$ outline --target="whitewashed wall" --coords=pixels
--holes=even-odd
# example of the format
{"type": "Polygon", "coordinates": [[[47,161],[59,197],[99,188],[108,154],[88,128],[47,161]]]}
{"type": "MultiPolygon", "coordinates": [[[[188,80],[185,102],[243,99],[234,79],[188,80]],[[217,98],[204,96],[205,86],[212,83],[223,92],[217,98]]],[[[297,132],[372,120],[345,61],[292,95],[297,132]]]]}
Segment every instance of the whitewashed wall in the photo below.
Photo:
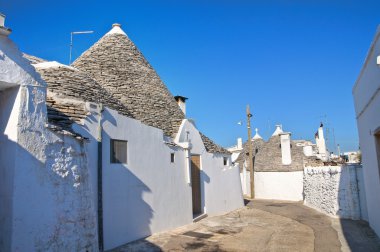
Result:
{"type": "MultiPolygon", "coordinates": [[[[361,219],[361,209],[360,204],[361,200],[365,205],[365,199],[360,200],[359,188],[363,186],[358,186],[357,177],[357,173],[363,171],[358,166],[352,165],[345,166],[313,167],[304,168],[304,184],[305,204],[332,216],[338,216],[342,218],[357,219],[361,219]]],[[[365,211],[362,216],[366,216],[365,211]]]]}
{"type": "Polygon", "coordinates": [[[380,186],[380,161],[376,152],[376,149],[374,133],[380,128],[380,118],[379,114],[380,106],[380,87],[379,83],[380,77],[380,71],[379,66],[377,63],[377,58],[380,54],[380,28],[378,28],[370,49],[362,69],[353,89],[353,93],[355,105],[356,116],[359,135],[359,141],[362,154],[363,176],[365,183],[365,187],[367,203],[368,215],[369,224],[380,237],[380,202],[379,198],[380,186]]]}
{"type": "Polygon", "coordinates": [[[230,159],[228,165],[224,166],[223,161],[223,157],[229,157],[229,155],[213,154],[206,151],[200,135],[193,123],[186,119],[184,119],[180,127],[179,132],[176,138],[176,142],[184,142],[186,138],[186,131],[189,131],[189,138],[192,145],[191,154],[201,155],[201,186],[202,206],[204,210],[204,213],[211,215],[223,213],[242,207],[244,204],[238,166],[232,166],[230,159]]]}
{"type": "MultiPolygon", "coordinates": [[[[30,64],[23,58],[21,53],[17,48],[8,38],[0,36],[0,90],[13,86],[20,86],[17,99],[12,96],[8,96],[7,104],[17,104],[11,119],[2,116],[2,123],[17,122],[17,126],[13,128],[11,140],[6,143],[7,146],[13,144],[14,150],[7,158],[15,160],[14,164],[9,166],[7,164],[0,167],[1,173],[14,174],[4,177],[0,176],[0,184],[8,184],[6,195],[13,200],[12,209],[8,211],[0,222],[0,251],[60,251],[97,250],[97,237],[94,210],[90,200],[91,190],[88,180],[86,166],[86,157],[83,152],[83,145],[73,138],[55,134],[44,127],[47,121],[45,100],[46,92],[46,86],[30,64]]],[[[10,135],[6,129],[2,128],[0,133],[2,139],[9,138],[10,135]]],[[[5,104],[1,103],[0,111],[8,111],[5,104]]],[[[0,203],[3,204],[5,198],[1,195],[0,203]]],[[[0,163],[5,164],[2,153],[0,163]]]]}
{"type": "MultiPolygon", "coordinates": [[[[166,144],[162,130],[145,125],[138,121],[119,114],[113,110],[106,108],[103,114],[103,212],[104,234],[104,249],[111,249],[131,241],[145,237],[151,234],[184,225],[192,222],[191,187],[186,181],[185,156],[184,150],[178,147],[173,147],[166,144]],[[110,159],[110,139],[128,140],[128,164],[111,164],[110,159]],[[175,163],[170,163],[170,156],[171,152],[175,153],[175,163]]],[[[97,144],[96,140],[98,114],[94,113],[85,120],[85,125],[81,130],[77,124],[76,129],[91,139],[88,148],[89,154],[92,184],[97,185],[97,144]]],[[[97,200],[95,192],[93,201],[97,200]]]]}
{"type": "Polygon", "coordinates": [[[254,178],[255,188],[255,198],[260,199],[273,199],[280,200],[299,201],[303,201],[303,171],[297,171],[295,172],[255,172],[254,178]]]}

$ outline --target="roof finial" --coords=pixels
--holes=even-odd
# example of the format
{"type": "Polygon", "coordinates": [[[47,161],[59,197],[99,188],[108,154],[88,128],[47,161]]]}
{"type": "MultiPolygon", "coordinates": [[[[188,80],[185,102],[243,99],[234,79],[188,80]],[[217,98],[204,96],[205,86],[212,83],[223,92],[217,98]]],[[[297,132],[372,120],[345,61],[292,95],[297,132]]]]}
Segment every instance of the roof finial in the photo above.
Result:
{"type": "Polygon", "coordinates": [[[276,125],[276,129],[272,135],[272,136],[276,136],[281,134],[282,132],[283,134],[282,125],[276,125]]]}
{"type": "Polygon", "coordinates": [[[256,135],[255,133],[255,136],[251,139],[254,140],[261,139],[263,138],[259,135],[258,130],[258,128],[255,128],[256,135]]]}
{"type": "Polygon", "coordinates": [[[112,29],[105,35],[118,34],[126,35],[124,31],[121,28],[121,24],[117,23],[115,23],[112,25],[112,29]]]}

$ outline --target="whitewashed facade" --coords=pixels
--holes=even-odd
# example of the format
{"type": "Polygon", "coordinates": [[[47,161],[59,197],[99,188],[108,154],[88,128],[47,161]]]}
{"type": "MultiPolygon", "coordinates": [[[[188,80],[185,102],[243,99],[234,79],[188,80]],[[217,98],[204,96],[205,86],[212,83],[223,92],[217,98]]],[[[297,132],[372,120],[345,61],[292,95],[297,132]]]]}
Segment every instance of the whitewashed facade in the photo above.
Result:
{"type": "Polygon", "coordinates": [[[366,194],[369,224],[375,231],[380,236],[380,202],[379,198],[380,186],[380,57],[380,26],[376,33],[358,78],[353,88],[353,93],[359,136],[360,147],[361,151],[366,194]]]}
{"type": "Polygon", "coordinates": [[[98,247],[95,209],[90,199],[92,192],[86,163],[85,148],[81,142],[70,136],[56,134],[45,127],[47,116],[45,101],[46,93],[46,85],[27,60],[23,58],[21,53],[12,41],[6,35],[0,35],[0,54],[2,59],[0,65],[0,183],[0,251],[54,251],[61,250],[70,251],[81,250],[96,251],[98,247]]]}
{"type": "MultiPolygon", "coordinates": [[[[127,115],[128,109],[107,90],[99,89],[90,94],[87,87],[101,88],[100,84],[83,71],[71,66],[67,66],[54,62],[34,62],[35,70],[7,36],[0,34],[0,55],[3,59],[0,63],[0,204],[0,209],[0,251],[98,251],[98,244],[107,250],[155,233],[193,222],[192,195],[192,155],[200,156],[200,181],[202,214],[220,214],[243,206],[243,201],[238,168],[231,165],[231,156],[213,143],[198,131],[193,122],[183,117],[180,126],[172,136],[166,134],[170,127],[164,129],[147,125],[140,120],[127,115]],[[125,162],[112,162],[114,139],[127,144],[125,162]],[[103,93],[95,103],[91,94],[103,93]],[[205,146],[219,148],[214,153],[205,146]],[[78,95],[84,90],[86,95],[78,95]]],[[[114,42],[126,35],[117,24],[106,37],[114,42]]],[[[171,102],[172,96],[167,91],[166,96],[171,102]]],[[[157,82],[157,77],[150,73],[153,79],[157,82]]]]}

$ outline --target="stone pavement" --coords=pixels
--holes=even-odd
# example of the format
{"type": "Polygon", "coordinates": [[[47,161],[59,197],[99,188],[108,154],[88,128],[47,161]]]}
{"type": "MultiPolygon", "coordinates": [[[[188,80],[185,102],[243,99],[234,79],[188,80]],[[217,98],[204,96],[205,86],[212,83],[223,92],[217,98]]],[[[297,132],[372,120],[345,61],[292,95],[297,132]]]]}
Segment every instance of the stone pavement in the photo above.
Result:
{"type": "Polygon", "coordinates": [[[380,240],[364,221],[342,220],[331,218],[299,203],[280,201],[273,201],[255,200],[248,203],[246,207],[237,210],[221,216],[213,216],[192,224],[166,232],[159,233],[144,239],[130,243],[118,248],[112,251],[242,251],[350,251],[380,251],[380,240]]]}

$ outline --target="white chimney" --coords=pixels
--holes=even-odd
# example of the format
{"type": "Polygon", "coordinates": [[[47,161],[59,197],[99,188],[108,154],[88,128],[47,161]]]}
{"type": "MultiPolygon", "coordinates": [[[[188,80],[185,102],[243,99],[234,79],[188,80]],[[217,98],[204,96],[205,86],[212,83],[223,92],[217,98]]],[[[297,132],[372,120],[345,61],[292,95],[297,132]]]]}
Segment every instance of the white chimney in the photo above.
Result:
{"type": "Polygon", "coordinates": [[[174,97],[178,104],[180,108],[186,117],[186,101],[188,98],[181,96],[176,96],[174,97]]]}
{"type": "Polygon", "coordinates": [[[243,138],[238,138],[237,141],[237,149],[242,149],[243,148],[242,139],[243,138]]]}
{"type": "Polygon", "coordinates": [[[5,25],[5,15],[4,15],[0,13],[0,27],[4,27],[5,25]]]}
{"type": "Polygon", "coordinates": [[[320,128],[319,126],[318,131],[315,137],[316,143],[318,150],[318,154],[320,155],[321,159],[325,161],[326,160],[328,159],[328,155],[325,141],[323,128],[323,124],[321,122],[320,128]]]}
{"type": "Polygon", "coordinates": [[[303,147],[303,151],[304,155],[308,157],[313,155],[313,149],[311,145],[307,145],[303,147]]]}
{"type": "Polygon", "coordinates": [[[281,141],[281,145],[282,163],[284,165],[290,165],[292,161],[291,156],[291,148],[290,137],[290,133],[281,133],[280,135],[281,141]]]}
{"type": "Polygon", "coordinates": [[[11,29],[5,27],[5,17],[6,17],[5,15],[0,13],[0,35],[7,36],[11,33],[11,29]]]}

